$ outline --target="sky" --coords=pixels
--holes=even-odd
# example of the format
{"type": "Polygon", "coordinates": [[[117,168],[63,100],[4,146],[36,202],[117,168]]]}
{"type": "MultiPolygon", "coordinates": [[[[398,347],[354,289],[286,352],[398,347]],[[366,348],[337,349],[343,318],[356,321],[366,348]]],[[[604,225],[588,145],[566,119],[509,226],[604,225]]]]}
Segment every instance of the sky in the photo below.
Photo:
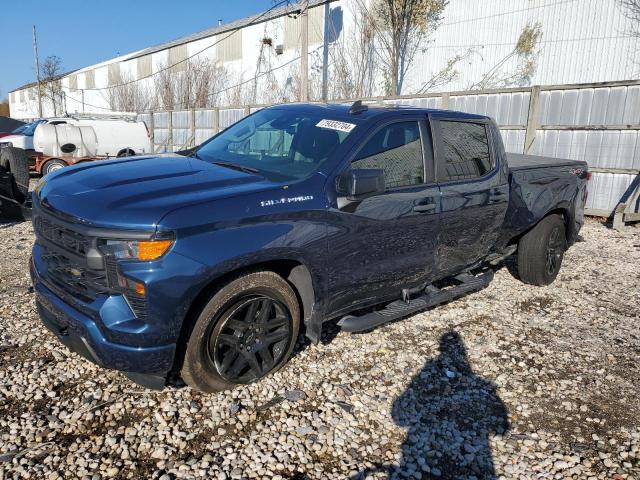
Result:
{"type": "Polygon", "coordinates": [[[36,25],[40,60],[54,54],[62,59],[63,71],[73,70],[215,26],[220,18],[225,23],[264,11],[273,5],[273,0],[170,0],[3,0],[1,4],[0,77],[0,100],[6,98],[8,92],[24,84],[35,81],[35,71],[32,38],[32,26],[36,25]]]}

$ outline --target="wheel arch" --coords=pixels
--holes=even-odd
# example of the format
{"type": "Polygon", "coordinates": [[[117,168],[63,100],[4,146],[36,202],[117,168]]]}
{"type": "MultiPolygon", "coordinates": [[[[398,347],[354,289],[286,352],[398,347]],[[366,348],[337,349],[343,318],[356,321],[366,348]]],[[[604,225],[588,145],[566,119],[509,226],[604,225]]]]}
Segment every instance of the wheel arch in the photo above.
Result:
{"type": "Polygon", "coordinates": [[[541,216],[527,228],[512,238],[508,243],[509,245],[513,244],[517,245],[521,238],[535,227],[545,218],[551,215],[557,214],[561,216],[565,225],[565,234],[568,246],[573,243],[572,239],[574,239],[574,227],[573,216],[571,212],[571,205],[562,203],[558,205],[541,216]]]}
{"type": "Polygon", "coordinates": [[[300,261],[295,259],[272,259],[247,265],[223,272],[211,277],[200,289],[189,305],[183,320],[176,344],[176,351],[172,371],[174,375],[180,371],[185,354],[187,341],[190,336],[199,314],[211,298],[218,290],[228,283],[239,277],[255,271],[271,271],[279,275],[291,285],[299,303],[305,335],[315,342],[319,341],[321,333],[321,322],[315,320],[314,307],[316,302],[317,284],[314,280],[308,267],[300,261]]]}

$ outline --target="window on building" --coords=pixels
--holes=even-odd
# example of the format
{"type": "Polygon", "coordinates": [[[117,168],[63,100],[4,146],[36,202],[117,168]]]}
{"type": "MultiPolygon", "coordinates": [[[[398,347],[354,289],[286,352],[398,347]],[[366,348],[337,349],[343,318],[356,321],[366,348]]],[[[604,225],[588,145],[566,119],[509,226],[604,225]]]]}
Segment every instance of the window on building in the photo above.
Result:
{"type": "Polygon", "coordinates": [[[137,79],[148,77],[152,74],[152,55],[146,55],[141,57],[137,58],[137,79]]]}
{"type": "Polygon", "coordinates": [[[243,43],[242,40],[242,30],[232,32],[226,32],[222,33],[216,37],[216,42],[218,42],[216,46],[217,58],[219,61],[224,62],[238,60],[242,58],[243,43]]]}
{"type": "Polygon", "coordinates": [[[95,72],[94,70],[91,70],[84,72],[84,88],[87,89],[91,89],[95,88],[95,72]]]}
{"type": "Polygon", "coordinates": [[[25,99],[24,90],[20,90],[19,95],[20,102],[25,102],[25,99]]]}
{"type": "Polygon", "coordinates": [[[33,87],[35,88],[30,88],[27,90],[28,94],[28,98],[30,101],[35,100],[36,97],[37,87],[33,87]]]}
{"type": "Polygon", "coordinates": [[[452,181],[482,177],[493,169],[486,129],[484,124],[471,123],[455,121],[439,121],[442,150],[442,159],[439,165],[439,181],[452,181]]]}
{"type": "Polygon", "coordinates": [[[387,188],[393,188],[424,183],[424,167],[419,124],[415,121],[395,123],[382,128],[362,147],[352,165],[353,169],[382,169],[385,173],[385,184],[387,188]]]}
{"type": "Polygon", "coordinates": [[[68,77],[68,83],[69,89],[71,92],[75,92],[77,89],[77,75],[72,75],[68,77]]]}
{"type": "MultiPolygon", "coordinates": [[[[324,6],[309,9],[308,19],[309,46],[318,45],[323,42],[324,16],[324,6]]],[[[300,47],[301,23],[301,15],[284,16],[284,49],[296,49],[300,47]]]]}

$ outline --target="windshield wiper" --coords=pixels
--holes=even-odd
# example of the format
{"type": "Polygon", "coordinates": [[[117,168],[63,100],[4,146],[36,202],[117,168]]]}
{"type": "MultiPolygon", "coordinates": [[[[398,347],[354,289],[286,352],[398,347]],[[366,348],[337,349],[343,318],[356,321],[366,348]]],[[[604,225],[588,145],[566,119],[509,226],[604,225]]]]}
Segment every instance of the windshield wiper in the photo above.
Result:
{"type": "Polygon", "coordinates": [[[259,174],[260,170],[255,168],[237,164],[229,162],[223,161],[213,161],[212,163],[220,166],[236,170],[242,171],[246,173],[254,173],[259,174]]]}

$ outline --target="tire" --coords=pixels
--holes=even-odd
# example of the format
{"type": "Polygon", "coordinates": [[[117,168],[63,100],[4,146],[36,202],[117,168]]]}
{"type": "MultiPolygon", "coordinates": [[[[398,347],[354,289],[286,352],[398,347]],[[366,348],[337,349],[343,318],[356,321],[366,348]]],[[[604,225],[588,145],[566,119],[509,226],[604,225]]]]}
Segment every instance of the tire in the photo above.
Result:
{"type": "Polygon", "coordinates": [[[67,166],[65,162],[59,159],[51,159],[44,164],[42,168],[42,175],[45,176],[48,174],[67,166]]]}
{"type": "Polygon", "coordinates": [[[13,184],[14,196],[17,201],[22,203],[27,196],[29,188],[29,161],[25,151],[22,149],[14,147],[4,147],[0,154],[0,165],[5,171],[9,171],[12,175],[13,179],[13,184]]]}
{"type": "Polygon", "coordinates": [[[117,155],[118,158],[133,156],[135,155],[135,152],[131,149],[122,149],[117,155]]]}
{"type": "Polygon", "coordinates": [[[276,273],[268,271],[258,271],[235,278],[214,294],[200,313],[188,340],[181,372],[182,379],[191,387],[202,392],[216,392],[230,389],[242,384],[252,383],[282,367],[291,355],[298,336],[300,321],[300,309],[296,295],[290,285],[276,273]],[[263,321],[262,312],[268,315],[268,321],[263,321]]]}
{"type": "Polygon", "coordinates": [[[552,284],[560,270],[566,246],[566,237],[564,219],[559,215],[553,214],[544,218],[531,230],[524,235],[519,241],[517,259],[517,270],[519,279],[524,283],[541,286],[552,284]]]}

